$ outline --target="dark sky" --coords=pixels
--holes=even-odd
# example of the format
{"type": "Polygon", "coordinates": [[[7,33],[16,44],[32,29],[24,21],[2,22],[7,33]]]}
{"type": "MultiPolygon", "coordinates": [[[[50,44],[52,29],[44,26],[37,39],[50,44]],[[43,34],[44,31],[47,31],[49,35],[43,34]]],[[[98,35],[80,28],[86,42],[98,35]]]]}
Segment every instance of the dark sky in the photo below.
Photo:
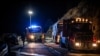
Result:
{"type": "Polygon", "coordinates": [[[42,26],[44,30],[45,29],[48,29],[49,26],[57,21],[57,19],[62,17],[68,10],[69,9],[77,5],[79,1],[77,0],[78,1],[74,0],[18,0],[20,1],[16,0],[11,0],[13,1],[9,0],[2,0],[4,1],[0,1],[0,8],[1,6],[0,11],[1,15],[0,20],[0,33],[11,32],[18,32],[16,33],[21,32],[23,32],[28,25],[29,27],[29,16],[27,12],[29,8],[30,9],[31,8],[34,12],[34,14],[32,16],[32,24],[36,24],[42,26]]]}

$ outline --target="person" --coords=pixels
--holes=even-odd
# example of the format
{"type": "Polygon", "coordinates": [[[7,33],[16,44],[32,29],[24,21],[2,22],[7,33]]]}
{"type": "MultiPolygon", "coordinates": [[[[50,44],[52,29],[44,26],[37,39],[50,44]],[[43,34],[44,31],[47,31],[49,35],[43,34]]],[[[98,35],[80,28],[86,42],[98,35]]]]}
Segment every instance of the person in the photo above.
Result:
{"type": "Polygon", "coordinates": [[[16,43],[17,39],[15,38],[17,38],[16,34],[10,33],[8,33],[3,36],[6,44],[7,44],[8,48],[8,54],[6,55],[11,56],[15,56],[16,55],[13,51],[12,53],[12,49],[11,48],[15,46],[16,44],[17,46],[17,41],[16,43]]]}
{"type": "Polygon", "coordinates": [[[25,36],[24,32],[21,36],[21,38],[23,42],[23,47],[25,43],[25,36]]]}

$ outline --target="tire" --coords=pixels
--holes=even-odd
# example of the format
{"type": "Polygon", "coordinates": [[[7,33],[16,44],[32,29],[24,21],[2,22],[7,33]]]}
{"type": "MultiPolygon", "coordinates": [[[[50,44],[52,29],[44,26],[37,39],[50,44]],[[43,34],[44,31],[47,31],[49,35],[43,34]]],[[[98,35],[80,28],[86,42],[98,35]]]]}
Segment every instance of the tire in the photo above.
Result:
{"type": "Polygon", "coordinates": [[[64,43],[63,44],[61,40],[60,42],[60,47],[62,48],[66,48],[66,45],[64,43]]]}
{"type": "Polygon", "coordinates": [[[74,51],[73,50],[73,48],[72,48],[70,43],[67,41],[66,42],[66,49],[70,52],[74,51]]]}

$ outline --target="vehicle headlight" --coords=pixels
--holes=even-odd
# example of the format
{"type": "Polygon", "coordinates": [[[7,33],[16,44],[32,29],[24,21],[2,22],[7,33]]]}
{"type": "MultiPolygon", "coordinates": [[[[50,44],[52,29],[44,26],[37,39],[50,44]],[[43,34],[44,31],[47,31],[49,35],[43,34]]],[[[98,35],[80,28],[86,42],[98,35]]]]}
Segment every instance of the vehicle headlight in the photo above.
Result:
{"type": "Polygon", "coordinates": [[[33,39],[36,37],[34,35],[30,35],[30,38],[33,39]]]}
{"type": "Polygon", "coordinates": [[[97,44],[95,43],[92,44],[93,47],[97,47],[97,44]]]}
{"type": "Polygon", "coordinates": [[[80,47],[81,45],[81,43],[77,42],[75,44],[76,47],[80,47]]]}

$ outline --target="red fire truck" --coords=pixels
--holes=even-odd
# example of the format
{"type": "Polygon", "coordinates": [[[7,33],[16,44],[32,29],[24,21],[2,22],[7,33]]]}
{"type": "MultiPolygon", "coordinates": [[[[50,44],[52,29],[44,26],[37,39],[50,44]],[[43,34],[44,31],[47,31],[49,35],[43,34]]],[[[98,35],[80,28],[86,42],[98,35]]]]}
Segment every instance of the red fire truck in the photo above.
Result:
{"type": "Polygon", "coordinates": [[[42,40],[42,35],[43,37],[42,30],[41,26],[38,26],[34,25],[32,26],[31,26],[27,28],[26,29],[26,38],[28,42],[41,42],[42,40]]]}
{"type": "Polygon", "coordinates": [[[96,39],[97,38],[93,36],[92,26],[92,22],[90,20],[82,18],[74,18],[70,19],[62,19],[56,22],[52,27],[52,35],[55,42],[56,43],[60,45],[61,47],[66,48],[69,50],[94,50],[98,49],[99,46],[98,45],[96,39]]]}

